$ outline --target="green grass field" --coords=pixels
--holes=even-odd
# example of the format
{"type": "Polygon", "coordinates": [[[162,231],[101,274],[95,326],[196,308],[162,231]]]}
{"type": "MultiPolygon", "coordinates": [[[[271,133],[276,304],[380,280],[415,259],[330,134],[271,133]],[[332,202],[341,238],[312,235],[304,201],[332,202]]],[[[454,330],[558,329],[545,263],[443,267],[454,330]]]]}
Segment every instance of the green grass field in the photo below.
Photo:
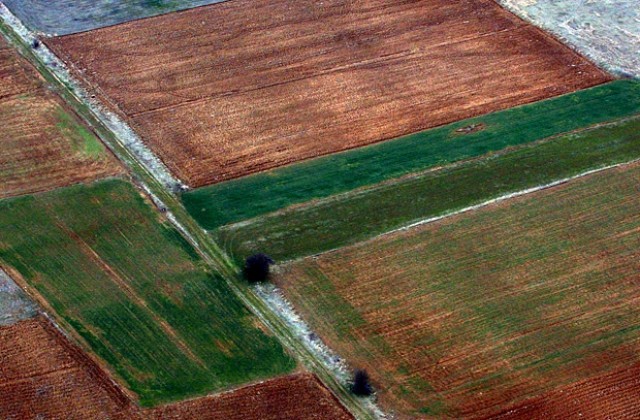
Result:
{"type": "Polygon", "coordinates": [[[79,185],[42,194],[0,201],[0,264],[16,272],[49,303],[60,319],[73,328],[130,388],[139,395],[141,403],[147,405],[194,396],[291,371],[296,365],[276,339],[266,333],[264,327],[243,305],[228,287],[225,281],[207,267],[194,250],[140,195],[130,184],[120,180],[108,180],[88,186],[79,185]]]}
{"type": "Polygon", "coordinates": [[[326,342],[353,366],[368,369],[378,390],[382,408],[403,414],[450,418],[491,416],[529,398],[585,379],[640,363],[640,322],[638,276],[640,269],[640,165],[636,164],[584,177],[564,185],[430,224],[282,266],[277,281],[297,309],[326,342]]]}
{"type": "Polygon", "coordinates": [[[181,197],[187,209],[205,229],[213,229],[314,199],[326,197],[433,167],[478,156],[507,147],[527,143],[595,124],[628,116],[640,112],[640,82],[625,80],[615,82],[563,96],[456,123],[389,141],[336,154],[198,189],[186,193],[181,197]],[[483,129],[465,135],[456,131],[474,125],[483,129]]]}
{"type": "Polygon", "coordinates": [[[531,144],[488,157],[466,162],[405,179],[303,206],[227,227],[214,232],[216,239],[238,260],[254,252],[264,252],[281,261],[313,254],[351,244],[421,219],[432,217],[486,201],[504,194],[544,184],[571,176],[591,169],[640,158],[640,117],[616,123],[531,144]]]}

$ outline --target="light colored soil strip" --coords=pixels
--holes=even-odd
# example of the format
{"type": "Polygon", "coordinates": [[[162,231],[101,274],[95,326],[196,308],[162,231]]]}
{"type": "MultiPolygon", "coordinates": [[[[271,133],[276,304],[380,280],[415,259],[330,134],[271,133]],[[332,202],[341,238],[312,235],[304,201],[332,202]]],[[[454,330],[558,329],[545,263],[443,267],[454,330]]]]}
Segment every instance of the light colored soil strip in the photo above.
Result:
{"type": "MultiPolygon", "coordinates": [[[[349,368],[345,362],[337,353],[327,346],[295,310],[293,306],[286,298],[282,290],[272,284],[259,284],[254,289],[258,296],[268,305],[271,310],[281,318],[296,335],[309,351],[316,355],[316,356],[334,376],[344,383],[347,383],[350,379],[350,375],[349,368]]],[[[361,398],[362,402],[375,417],[377,419],[387,419],[388,417],[377,405],[374,397],[361,398]]]]}
{"type": "Polygon", "coordinates": [[[599,0],[595,1],[581,0],[498,0],[502,5],[516,14],[552,33],[608,70],[621,75],[640,77],[640,7],[637,0],[599,0]]]}
{"type": "Polygon", "coordinates": [[[27,297],[27,296],[16,284],[4,270],[0,267],[0,326],[6,326],[11,325],[19,321],[31,318],[37,315],[38,311],[37,305],[27,297]]]}

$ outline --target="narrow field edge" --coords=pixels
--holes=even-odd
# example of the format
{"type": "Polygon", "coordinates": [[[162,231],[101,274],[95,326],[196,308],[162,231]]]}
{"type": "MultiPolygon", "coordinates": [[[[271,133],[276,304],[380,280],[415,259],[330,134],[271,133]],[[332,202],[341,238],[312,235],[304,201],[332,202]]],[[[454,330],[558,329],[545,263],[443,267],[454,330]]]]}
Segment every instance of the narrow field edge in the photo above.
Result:
{"type": "MultiPolygon", "coordinates": [[[[215,206],[204,213],[200,212],[197,205],[201,199],[203,203],[209,199],[214,202],[217,196],[227,204],[233,204],[234,198],[227,199],[227,190],[235,186],[242,189],[250,187],[257,189],[267,184],[267,179],[273,175],[276,183],[283,185],[269,193],[274,197],[279,197],[289,180],[296,178],[294,173],[299,167],[302,172],[305,166],[317,164],[319,168],[331,167],[337,164],[353,164],[364,167],[366,163],[362,164],[364,158],[355,158],[347,163],[348,157],[380,147],[390,148],[394,146],[394,142],[409,142],[409,138],[441,130],[451,130],[471,124],[480,119],[492,118],[497,115],[513,112],[529,107],[542,106],[550,102],[566,100],[572,97],[588,96],[590,92],[607,89],[619,89],[627,84],[636,85],[640,91],[640,80],[632,79],[615,79],[601,84],[537,101],[439,126],[379,142],[314,158],[301,161],[216,184],[185,190],[179,195],[179,199],[195,220],[206,230],[213,231],[235,225],[309,203],[324,200],[334,196],[392,181],[400,178],[481,157],[489,153],[497,153],[510,147],[522,146],[557,136],[583,130],[583,126],[557,132],[541,138],[537,138],[527,142],[508,145],[501,149],[491,150],[482,155],[471,155],[447,160],[441,163],[422,165],[408,171],[389,175],[383,174],[375,181],[346,188],[328,194],[311,195],[302,193],[303,198],[297,198],[295,194],[288,197],[284,206],[264,204],[270,201],[263,192],[252,201],[259,205],[238,201],[236,208],[245,209],[238,212],[232,211],[232,215],[221,222],[209,222],[209,213],[219,213],[220,208],[215,206]],[[329,162],[330,159],[343,159],[338,162],[329,162]],[[263,204],[266,210],[260,209],[263,204]]],[[[631,117],[634,111],[628,113],[621,113],[609,119],[589,122],[585,127],[591,127],[631,117]]],[[[423,143],[425,139],[413,140],[413,143],[423,143]]],[[[383,150],[379,153],[389,153],[383,150]]]]}
{"type": "Polygon", "coordinates": [[[381,238],[409,230],[443,220],[448,218],[480,209],[515,198],[524,196],[565,184],[569,183],[575,180],[602,172],[621,167],[632,166],[640,162],[640,158],[629,161],[605,166],[589,170],[570,177],[561,179],[545,184],[505,194],[478,204],[449,212],[436,216],[417,221],[395,229],[378,234],[372,237],[359,242],[298,258],[282,261],[278,266],[284,266],[298,262],[306,259],[334,253],[347,249],[363,246],[368,243],[373,242],[381,238]]]}
{"type": "Polygon", "coordinates": [[[155,171],[144,155],[140,156],[137,150],[130,147],[125,129],[124,139],[120,130],[112,127],[110,118],[95,108],[94,103],[75,88],[75,82],[67,71],[60,73],[58,65],[60,60],[49,51],[49,55],[42,56],[34,53],[29,46],[36,36],[25,28],[20,21],[8,11],[0,1],[0,33],[4,34],[18,51],[36,67],[37,71],[59,92],[61,97],[98,136],[134,176],[134,185],[148,193],[153,202],[168,218],[175,227],[194,247],[208,265],[219,272],[232,292],[236,294],[242,302],[279,340],[295,359],[313,373],[353,416],[359,419],[374,419],[387,418],[379,409],[372,410],[373,401],[366,402],[351,393],[347,384],[332,375],[331,370],[312,349],[306,345],[289,327],[280,314],[274,313],[264,300],[239,278],[239,268],[220,248],[196,222],[173,193],[176,187],[184,186],[171,177],[168,182],[165,176],[169,172],[155,171]]]}

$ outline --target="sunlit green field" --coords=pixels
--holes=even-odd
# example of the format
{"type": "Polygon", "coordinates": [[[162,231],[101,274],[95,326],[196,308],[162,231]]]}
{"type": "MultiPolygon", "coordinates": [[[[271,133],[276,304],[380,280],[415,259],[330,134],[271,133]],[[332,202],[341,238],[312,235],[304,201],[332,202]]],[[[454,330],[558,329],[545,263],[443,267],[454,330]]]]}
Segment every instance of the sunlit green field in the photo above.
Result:
{"type": "Polygon", "coordinates": [[[79,185],[47,193],[0,201],[0,265],[11,270],[15,277],[21,278],[50,304],[57,316],[78,335],[140,398],[141,404],[150,405],[165,401],[181,399],[288,372],[295,368],[295,363],[255,317],[251,315],[219,275],[206,266],[194,250],[129,183],[119,180],[108,180],[88,186],[79,185]]]}
{"type": "Polygon", "coordinates": [[[313,254],[351,244],[422,219],[441,215],[506,194],[545,184],[593,169],[640,158],[640,117],[610,125],[561,136],[473,161],[447,167],[431,172],[323,201],[220,229],[213,234],[238,260],[254,252],[264,252],[281,261],[313,254]]]}

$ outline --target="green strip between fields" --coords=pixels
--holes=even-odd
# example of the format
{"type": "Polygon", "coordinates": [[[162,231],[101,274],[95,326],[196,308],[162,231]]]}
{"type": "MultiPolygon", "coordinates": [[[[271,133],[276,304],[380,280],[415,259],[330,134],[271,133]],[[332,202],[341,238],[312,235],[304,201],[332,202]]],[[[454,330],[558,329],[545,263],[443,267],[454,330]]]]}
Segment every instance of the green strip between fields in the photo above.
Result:
{"type": "Polygon", "coordinates": [[[389,141],[300,163],[227,182],[197,189],[183,194],[182,199],[187,209],[205,229],[212,229],[272,212],[295,204],[326,197],[433,167],[479,156],[511,146],[528,143],[588,126],[625,117],[640,112],[640,81],[622,80],[547,100],[471,119],[389,141]],[[463,135],[456,130],[474,126],[481,130],[463,135]]]}
{"type": "Polygon", "coordinates": [[[471,161],[396,182],[302,207],[220,229],[213,235],[238,259],[256,251],[265,252],[280,261],[313,254],[351,244],[425,218],[432,217],[486,201],[504,194],[542,185],[596,168],[640,158],[640,117],[613,124],[562,136],[477,160],[471,161]]]}

